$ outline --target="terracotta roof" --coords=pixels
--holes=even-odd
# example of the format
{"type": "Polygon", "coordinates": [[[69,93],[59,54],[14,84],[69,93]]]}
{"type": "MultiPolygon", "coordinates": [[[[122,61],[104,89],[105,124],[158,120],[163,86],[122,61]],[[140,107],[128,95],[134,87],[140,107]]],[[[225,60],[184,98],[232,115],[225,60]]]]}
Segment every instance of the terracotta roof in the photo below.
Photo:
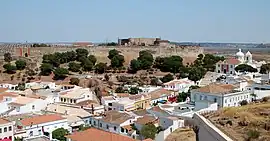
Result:
{"type": "Polygon", "coordinates": [[[233,58],[229,58],[227,59],[222,62],[217,62],[220,63],[231,64],[236,65],[240,63],[242,63],[237,59],[233,58]]]}
{"type": "Polygon", "coordinates": [[[132,118],[129,114],[116,111],[108,111],[104,113],[106,114],[105,115],[104,117],[99,120],[101,120],[108,123],[119,124],[120,124],[132,118]]]}
{"type": "Polygon", "coordinates": [[[68,138],[72,140],[73,141],[137,141],[134,139],[130,138],[126,136],[124,136],[117,134],[93,128],[91,128],[81,132],[76,132],[71,135],[65,136],[68,138]]]}
{"type": "Polygon", "coordinates": [[[82,101],[78,103],[76,103],[76,105],[86,107],[92,107],[92,104],[94,106],[98,106],[99,105],[96,101],[92,100],[84,100],[86,101],[82,101]]]}
{"type": "Polygon", "coordinates": [[[150,98],[148,95],[144,94],[136,94],[138,95],[133,95],[129,96],[129,99],[134,100],[141,100],[142,96],[144,96],[144,99],[150,98]]]}
{"type": "Polygon", "coordinates": [[[166,97],[171,95],[173,92],[165,89],[160,89],[153,91],[148,94],[151,96],[151,100],[157,99],[163,97],[165,97],[166,95],[166,97]]]}
{"type": "Polygon", "coordinates": [[[31,125],[35,125],[44,123],[56,121],[66,119],[61,116],[57,114],[51,114],[49,115],[41,115],[28,118],[25,118],[20,121],[22,125],[27,126],[31,125]]]}
{"type": "Polygon", "coordinates": [[[137,119],[137,121],[135,121],[135,123],[143,125],[148,123],[152,123],[156,121],[157,119],[155,117],[147,115],[146,115],[142,117],[137,119]]]}
{"type": "Polygon", "coordinates": [[[132,112],[139,116],[143,116],[149,114],[146,109],[142,109],[140,110],[134,111],[132,112]]]}
{"type": "Polygon", "coordinates": [[[153,140],[149,138],[144,140],[142,141],[153,141],[153,140]]]}
{"type": "Polygon", "coordinates": [[[127,93],[116,93],[118,97],[128,97],[131,96],[127,93]]]}
{"type": "Polygon", "coordinates": [[[9,103],[9,104],[14,105],[22,106],[35,101],[36,100],[38,99],[34,98],[26,97],[22,96],[18,96],[14,102],[9,103]]]}
{"type": "Polygon", "coordinates": [[[4,92],[8,90],[8,88],[0,88],[0,93],[4,92]]]}
{"type": "Polygon", "coordinates": [[[0,94],[0,100],[1,102],[4,98],[5,97],[18,97],[19,95],[15,93],[11,92],[4,92],[0,94]]]}
{"type": "Polygon", "coordinates": [[[0,118],[0,124],[4,124],[9,123],[9,121],[5,119],[0,118]]]}
{"type": "Polygon", "coordinates": [[[236,87],[234,85],[228,84],[217,84],[213,83],[211,84],[210,84],[206,86],[196,89],[195,91],[198,91],[204,93],[219,94],[224,94],[233,92],[233,91],[236,87]]]}

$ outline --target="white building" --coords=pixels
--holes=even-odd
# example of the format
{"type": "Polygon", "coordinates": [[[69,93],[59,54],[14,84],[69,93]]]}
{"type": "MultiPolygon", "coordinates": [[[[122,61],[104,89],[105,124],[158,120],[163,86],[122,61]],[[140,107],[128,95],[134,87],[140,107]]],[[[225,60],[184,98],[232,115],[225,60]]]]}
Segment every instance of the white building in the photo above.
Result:
{"type": "Polygon", "coordinates": [[[2,140],[9,141],[13,141],[14,139],[14,133],[13,126],[13,122],[9,122],[8,120],[4,119],[0,119],[0,141],[4,141],[2,140]]]}
{"type": "Polygon", "coordinates": [[[59,128],[63,128],[69,130],[67,131],[71,132],[71,128],[68,125],[67,119],[62,117],[62,116],[55,114],[50,114],[48,115],[39,115],[23,119],[18,121],[15,131],[16,135],[15,137],[20,137],[27,138],[31,137],[44,135],[48,134],[51,140],[52,138],[52,132],[57,129],[59,128]]]}
{"type": "Polygon", "coordinates": [[[195,83],[187,78],[182,78],[184,79],[176,79],[163,84],[165,87],[165,89],[175,91],[177,91],[181,93],[182,92],[188,92],[190,86],[195,85],[195,83]]]}
{"type": "Polygon", "coordinates": [[[136,119],[136,117],[134,117],[124,112],[115,111],[111,110],[113,111],[106,111],[104,115],[105,116],[97,117],[92,117],[91,120],[91,125],[102,130],[107,131],[124,135],[128,135],[128,130],[127,130],[123,127],[132,124],[133,124],[136,119]]]}
{"type": "Polygon", "coordinates": [[[15,90],[15,88],[19,85],[17,84],[3,83],[1,85],[0,83],[0,88],[8,88],[10,90],[15,90]]]}
{"type": "Polygon", "coordinates": [[[260,70],[261,65],[265,63],[266,62],[256,62],[256,61],[252,59],[252,55],[249,51],[245,54],[239,49],[240,50],[236,53],[234,58],[229,58],[223,61],[219,61],[216,65],[216,72],[219,73],[235,75],[236,73],[235,69],[238,65],[242,64],[246,64],[252,67],[257,69],[259,72],[260,70]]]}
{"type": "Polygon", "coordinates": [[[224,107],[226,107],[239,106],[241,101],[245,100],[248,102],[252,101],[251,100],[251,96],[249,95],[251,94],[250,90],[246,90],[241,88],[241,85],[237,87],[235,85],[227,84],[216,84],[214,83],[207,86],[196,89],[191,92],[191,102],[195,103],[199,101],[210,101],[208,102],[218,103],[219,108],[224,107]]]}
{"type": "Polygon", "coordinates": [[[159,88],[161,89],[158,89],[147,94],[150,95],[151,99],[150,103],[152,106],[155,102],[156,103],[163,101],[169,101],[167,100],[171,97],[175,97],[174,96],[178,95],[178,92],[174,92],[163,88],[159,88]]]}
{"type": "Polygon", "coordinates": [[[92,91],[88,88],[75,87],[75,88],[67,90],[67,91],[60,92],[59,95],[61,103],[70,104],[74,104],[87,100],[94,100],[95,98],[94,92],[92,91]]]}
{"type": "Polygon", "coordinates": [[[35,87],[39,87],[45,89],[55,89],[56,88],[56,84],[53,82],[47,82],[37,81],[35,82],[25,83],[25,87],[26,89],[35,87]]]}

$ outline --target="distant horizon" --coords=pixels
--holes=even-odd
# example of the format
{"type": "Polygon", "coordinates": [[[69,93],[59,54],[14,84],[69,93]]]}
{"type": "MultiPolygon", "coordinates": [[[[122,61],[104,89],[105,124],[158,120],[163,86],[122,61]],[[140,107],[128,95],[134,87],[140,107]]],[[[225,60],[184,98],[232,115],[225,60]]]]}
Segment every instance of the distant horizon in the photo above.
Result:
{"type": "Polygon", "coordinates": [[[160,37],[163,39],[167,39],[173,42],[190,42],[229,43],[270,43],[270,13],[270,0],[228,0],[224,1],[210,0],[197,0],[193,1],[187,0],[172,0],[168,1],[160,0],[138,0],[134,1],[111,0],[85,1],[63,0],[48,0],[44,1],[30,0],[25,1],[19,0],[0,1],[0,15],[1,19],[0,26],[0,41],[5,42],[13,42],[24,43],[25,41],[32,42],[70,42],[87,41],[95,43],[112,42],[117,42],[117,38],[134,37],[160,37]]]}

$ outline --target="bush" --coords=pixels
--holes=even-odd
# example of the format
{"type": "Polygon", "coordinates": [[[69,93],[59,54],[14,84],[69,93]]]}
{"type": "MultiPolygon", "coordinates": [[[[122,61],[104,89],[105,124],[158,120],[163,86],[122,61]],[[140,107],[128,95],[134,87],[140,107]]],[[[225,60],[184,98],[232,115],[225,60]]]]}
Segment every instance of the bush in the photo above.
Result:
{"type": "Polygon", "coordinates": [[[68,69],[73,72],[79,72],[80,70],[80,66],[81,68],[80,64],[74,62],[70,62],[68,66],[70,67],[68,69]]]}
{"type": "Polygon", "coordinates": [[[270,97],[263,97],[262,101],[264,102],[268,102],[270,98],[270,97]]]}
{"type": "Polygon", "coordinates": [[[241,101],[239,104],[242,106],[247,105],[249,103],[245,100],[241,101]]]}
{"type": "Polygon", "coordinates": [[[8,74],[12,74],[16,73],[16,69],[17,70],[16,66],[12,65],[9,63],[4,65],[3,66],[3,67],[6,71],[8,74]]]}
{"type": "Polygon", "coordinates": [[[17,60],[15,63],[18,70],[22,70],[25,69],[26,65],[26,62],[23,60],[17,60]]]}
{"type": "Polygon", "coordinates": [[[256,139],[259,138],[260,134],[261,133],[256,130],[250,130],[247,132],[248,140],[252,139],[256,139]]]}

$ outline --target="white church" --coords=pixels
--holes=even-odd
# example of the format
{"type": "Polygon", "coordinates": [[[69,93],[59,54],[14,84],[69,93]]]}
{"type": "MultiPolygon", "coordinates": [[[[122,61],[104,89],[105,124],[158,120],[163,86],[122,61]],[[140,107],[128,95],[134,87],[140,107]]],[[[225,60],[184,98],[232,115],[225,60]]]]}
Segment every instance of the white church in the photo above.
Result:
{"type": "Polygon", "coordinates": [[[227,59],[223,61],[219,61],[216,65],[216,72],[219,73],[234,75],[238,72],[235,71],[235,67],[236,67],[241,64],[246,64],[251,66],[259,71],[262,64],[266,64],[265,63],[264,61],[260,62],[258,62],[252,59],[252,55],[249,51],[244,54],[241,50],[240,48],[239,50],[235,55],[233,58],[227,58],[227,59]]]}

